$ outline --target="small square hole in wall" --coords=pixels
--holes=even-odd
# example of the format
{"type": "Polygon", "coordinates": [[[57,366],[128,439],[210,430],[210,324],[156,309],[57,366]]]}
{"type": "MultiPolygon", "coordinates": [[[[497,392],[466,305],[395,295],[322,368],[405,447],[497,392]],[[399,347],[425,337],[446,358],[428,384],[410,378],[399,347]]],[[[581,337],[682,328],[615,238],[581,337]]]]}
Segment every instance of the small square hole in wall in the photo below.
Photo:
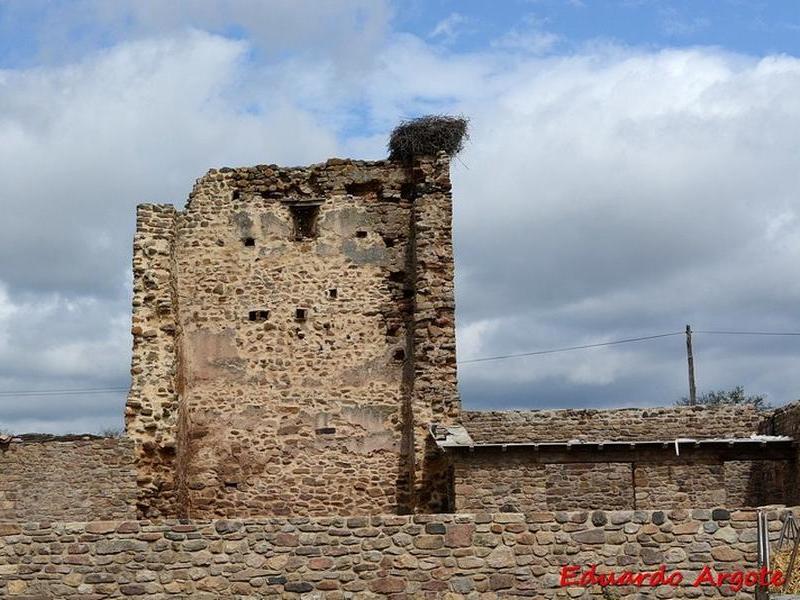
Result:
{"type": "Polygon", "coordinates": [[[307,319],[308,311],[307,309],[303,308],[296,308],[295,311],[295,319],[299,321],[304,321],[307,319]]]}
{"type": "Polygon", "coordinates": [[[252,237],[247,237],[243,239],[244,246],[251,247],[255,246],[255,239],[252,237]]]}
{"type": "Polygon", "coordinates": [[[269,317],[269,310],[253,310],[248,313],[248,317],[250,321],[266,321],[269,317]]]}
{"type": "Polygon", "coordinates": [[[336,299],[338,296],[338,292],[337,288],[329,288],[327,292],[328,297],[332,299],[336,299]]]}
{"type": "Polygon", "coordinates": [[[360,238],[361,239],[366,238],[368,234],[367,231],[362,230],[358,230],[355,234],[356,238],[360,238]]]}
{"type": "Polygon", "coordinates": [[[232,193],[232,198],[233,200],[237,200],[240,199],[240,191],[238,190],[234,190],[232,193]]]}
{"type": "Polygon", "coordinates": [[[405,358],[405,350],[401,348],[399,348],[395,350],[393,354],[393,358],[398,361],[403,361],[405,358]]]}

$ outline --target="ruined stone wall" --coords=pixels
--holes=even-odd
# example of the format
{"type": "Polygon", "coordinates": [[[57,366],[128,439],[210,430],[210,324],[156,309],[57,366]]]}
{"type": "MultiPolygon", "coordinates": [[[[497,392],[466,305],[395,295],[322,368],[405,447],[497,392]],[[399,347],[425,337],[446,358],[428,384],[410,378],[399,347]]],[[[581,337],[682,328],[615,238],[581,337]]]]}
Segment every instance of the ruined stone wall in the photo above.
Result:
{"type": "Polygon", "coordinates": [[[541,451],[518,449],[509,451],[462,453],[454,456],[456,511],[515,511],[595,509],[661,510],[696,507],[723,507],[736,508],[786,503],[788,460],[728,460],[723,456],[710,451],[684,458],[653,453],[637,457],[618,454],[605,463],[596,457],[591,462],[576,456],[572,462],[564,462],[565,456],[551,457],[541,451]]]}
{"type": "Polygon", "coordinates": [[[791,500],[793,492],[789,478],[792,461],[764,460],[745,460],[743,461],[729,461],[724,463],[724,475],[728,506],[760,506],[779,502],[786,503],[791,500]]]}
{"type": "Polygon", "coordinates": [[[568,441],[574,439],[602,441],[607,440],[671,440],[677,438],[713,438],[748,437],[759,430],[764,416],[749,405],[708,407],[702,406],[616,409],[608,410],[581,409],[527,411],[463,411],[460,419],[475,442],[481,443],[542,442],[568,441]]]}
{"type": "Polygon", "coordinates": [[[539,463],[519,451],[507,455],[491,454],[482,456],[468,455],[456,459],[454,471],[455,480],[456,510],[461,511],[503,512],[588,509],[602,508],[611,510],[634,508],[631,463],[539,463]]]}
{"type": "MultiPolygon", "coordinates": [[[[205,599],[254,597],[315,598],[371,597],[492,598],[510,597],[561,598],[605,598],[599,586],[559,588],[561,566],[599,564],[599,572],[653,571],[661,564],[684,575],[682,586],[646,588],[653,598],[722,598],[736,595],[727,584],[720,589],[690,585],[705,565],[721,571],[756,568],[756,512],[699,509],[667,511],[533,512],[525,514],[502,514],[249,519],[244,521],[205,521],[54,523],[0,524],[0,595],[5,598],[122,598],[187,597],[205,599]]],[[[778,538],[782,510],[769,511],[771,539],[778,538]]],[[[626,586],[614,590],[622,600],[640,599],[642,590],[626,586]]]]}
{"type": "Polygon", "coordinates": [[[555,464],[541,462],[520,452],[514,452],[507,455],[494,454],[480,456],[465,454],[454,460],[456,510],[461,511],[528,511],[584,509],[634,509],[634,495],[632,463],[604,462],[588,463],[584,462],[555,464]]]}
{"type": "Polygon", "coordinates": [[[137,495],[136,476],[133,460],[133,445],[130,440],[113,438],[61,439],[56,437],[42,441],[15,441],[0,447],[0,521],[21,521],[119,519],[136,517],[135,504],[137,495]]]}
{"type": "Polygon", "coordinates": [[[638,441],[748,437],[755,432],[794,436],[800,435],[800,404],[779,410],[774,414],[755,411],[752,407],[675,407],[647,409],[463,412],[461,421],[476,443],[499,445],[451,452],[455,476],[456,510],[485,510],[652,509],[725,506],[733,508],[795,502],[797,471],[797,448],[783,442],[780,447],[757,444],[700,446],[684,443],[678,457],[670,443],[644,446],[606,445],[602,447],[576,444],[566,447],[502,447],[506,443],[567,441],[638,441]]]}
{"type": "Polygon", "coordinates": [[[547,479],[546,497],[548,510],[567,510],[592,506],[611,510],[632,508],[634,491],[632,483],[630,464],[615,462],[601,463],[580,463],[550,464],[546,465],[547,479]]]}
{"type": "MultiPolygon", "coordinates": [[[[800,400],[772,411],[762,422],[760,431],[765,434],[772,435],[786,435],[800,441],[800,400]]],[[[788,496],[787,500],[793,504],[800,503],[800,445],[796,445],[792,459],[786,468],[785,479],[788,496]]]]}
{"type": "MultiPolygon", "coordinates": [[[[712,507],[717,506],[735,507],[740,505],[730,503],[728,499],[725,467],[724,463],[710,464],[697,464],[690,462],[673,464],[642,464],[634,465],[635,499],[635,506],[645,508],[684,508],[692,506],[712,507]]],[[[736,501],[740,500],[737,493],[731,500],[736,501]]],[[[735,482],[737,492],[739,484],[738,478],[735,482]]],[[[780,502],[784,499],[781,493],[780,502]]]]}
{"type": "Polygon", "coordinates": [[[772,435],[785,435],[800,439],[800,401],[788,404],[772,411],[765,416],[762,421],[760,431],[765,434],[772,435]]]}
{"type": "Polygon", "coordinates": [[[457,385],[455,323],[454,264],[452,241],[452,203],[450,197],[449,168],[445,168],[444,158],[437,163],[422,162],[413,204],[412,259],[415,282],[413,333],[408,341],[413,360],[407,381],[411,389],[411,416],[414,425],[413,450],[415,465],[412,471],[413,504],[420,510],[427,512],[447,511],[453,508],[453,490],[449,489],[452,476],[448,463],[437,451],[428,431],[431,422],[456,423],[461,413],[457,385]]]}
{"type": "Polygon", "coordinates": [[[432,420],[452,422],[458,412],[455,372],[449,161],[443,157],[405,166],[388,161],[366,162],[333,159],[307,168],[260,167],[213,170],[198,181],[183,212],[164,216],[162,207],[141,207],[134,260],[134,384],[128,405],[128,432],[137,442],[141,480],[148,484],[140,513],[151,517],[170,515],[214,516],[359,514],[444,508],[449,497],[447,482],[438,477],[435,491],[425,473],[441,466],[426,462],[427,425],[432,420]]]}
{"type": "Polygon", "coordinates": [[[178,515],[175,462],[178,406],[177,370],[178,350],[176,341],[177,315],[174,282],[174,258],[173,254],[176,220],[176,209],[170,205],[142,205],[137,208],[137,219],[133,250],[133,280],[132,323],[133,345],[131,371],[132,381],[125,412],[126,433],[134,442],[140,496],[138,503],[140,515],[147,518],[178,515]]]}
{"type": "Polygon", "coordinates": [[[512,512],[534,510],[547,510],[547,478],[546,465],[531,460],[523,454],[513,453],[502,456],[495,454],[476,454],[454,457],[455,502],[456,512],[512,512]]]}

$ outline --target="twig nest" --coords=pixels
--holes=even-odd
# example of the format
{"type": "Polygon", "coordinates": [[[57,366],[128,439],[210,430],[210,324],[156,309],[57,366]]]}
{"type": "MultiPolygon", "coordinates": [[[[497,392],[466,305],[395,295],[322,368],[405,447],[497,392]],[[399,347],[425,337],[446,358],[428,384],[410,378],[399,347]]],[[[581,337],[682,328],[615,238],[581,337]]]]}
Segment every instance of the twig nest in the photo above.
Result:
{"type": "Polygon", "coordinates": [[[392,131],[388,144],[389,158],[403,162],[412,162],[415,157],[428,156],[434,156],[441,152],[445,152],[449,157],[453,157],[463,149],[464,142],[468,139],[468,119],[462,116],[430,115],[402,122],[392,131]]]}

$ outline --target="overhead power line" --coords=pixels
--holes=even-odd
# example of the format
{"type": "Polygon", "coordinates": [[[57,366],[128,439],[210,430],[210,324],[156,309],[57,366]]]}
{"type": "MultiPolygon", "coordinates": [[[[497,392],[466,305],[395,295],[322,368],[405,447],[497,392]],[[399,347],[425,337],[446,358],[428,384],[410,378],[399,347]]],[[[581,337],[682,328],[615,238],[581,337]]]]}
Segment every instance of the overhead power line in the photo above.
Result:
{"type": "Polygon", "coordinates": [[[693,330],[693,333],[719,335],[738,335],[761,336],[800,336],[800,332],[772,332],[750,331],[724,331],[702,330],[693,330]]]}
{"type": "MultiPolygon", "coordinates": [[[[685,335],[684,330],[638,337],[627,338],[606,342],[565,347],[519,353],[483,357],[458,361],[458,364],[466,364],[559,353],[571,351],[611,346],[629,343],[645,341],[681,335],[685,335]]],[[[0,391],[0,398],[7,397],[24,397],[73,395],[127,392],[130,387],[83,388],[63,389],[30,390],[0,391]]],[[[758,336],[800,336],[800,332],[780,332],[717,330],[693,330],[692,334],[727,335],[758,336]]]]}
{"type": "MultiPolygon", "coordinates": [[[[617,340],[601,343],[574,346],[521,353],[484,357],[459,361],[458,364],[464,364],[502,360],[513,358],[542,355],[585,349],[616,345],[649,340],[679,335],[685,335],[684,331],[675,332],[617,340]]],[[[760,336],[800,336],[800,332],[779,332],[745,331],[703,330],[693,330],[692,334],[731,335],[760,336]]]]}
{"type": "Polygon", "coordinates": [[[107,393],[113,392],[128,391],[129,387],[124,387],[93,388],[73,389],[60,389],[36,390],[0,391],[0,397],[9,396],[19,397],[32,396],[50,396],[67,395],[84,394],[107,393]]]}
{"type": "Polygon", "coordinates": [[[600,343],[581,345],[529,352],[485,357],[458,361],[458,364],[462,364],[501,360],[513,358],[523,357],[557,353],[583,349],[602,347],[649,340],[680,335],[684,335],[684,331],[666,333],[647,336],[623,339],[600,343]]]}

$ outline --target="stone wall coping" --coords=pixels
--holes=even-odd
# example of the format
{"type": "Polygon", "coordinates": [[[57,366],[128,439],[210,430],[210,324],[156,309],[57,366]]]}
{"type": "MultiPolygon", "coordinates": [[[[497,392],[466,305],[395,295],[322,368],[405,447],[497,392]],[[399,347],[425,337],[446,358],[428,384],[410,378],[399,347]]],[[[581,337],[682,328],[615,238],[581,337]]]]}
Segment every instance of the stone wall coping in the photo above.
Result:
{"type": "Polygon", "coordinates": [[[250,526],[279,528],[289,526],[349,527],[354,528],[373,526],[401,526],[410,524],[447,523],[460,524],[479,523],[546,523],[553,522],[582,524],[603,517],[614,523],[636,522],[649,523],[655,518],[678,522],[685,521],[729,521],[746,522],[755,521],[759,510],[767,511],[768,520],[778,520],[789,512],[800,512],[800,507],[788,507],[784,505],[771,505],[763,507],[738,509],[715,507],[684,509],[656,510],[606,510],[550,511],[507,513],[444,513],[440,514],[300,517],[257,517],[237,519],[167,519],[159,521],[139,520],[75,521],[41,521],[0,523],[0,538],[19,535],[26,531],[37,531],[53,529],[77,533],[137,533],[140,529],[159,531],[175,528],[213,528],[222,535],[250,526]]]}

